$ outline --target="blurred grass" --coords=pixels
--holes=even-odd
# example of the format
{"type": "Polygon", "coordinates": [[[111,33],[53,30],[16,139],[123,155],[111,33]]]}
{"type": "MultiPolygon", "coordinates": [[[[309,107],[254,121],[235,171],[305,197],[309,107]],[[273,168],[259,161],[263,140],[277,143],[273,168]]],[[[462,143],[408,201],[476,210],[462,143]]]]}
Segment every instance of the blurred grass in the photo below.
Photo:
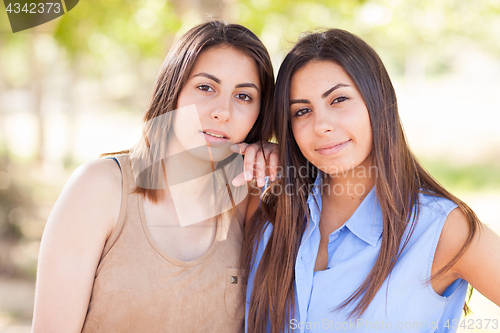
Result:
{"type": "Polygon", "coordinates": [[[433,177],[437,180],[448,190],[453,193],[486,192],[484,193],[500,192],[500,164],[493,162],[485,162],[473,164],[458,163],[447,160],[435,160],[420,158],[420,161],[433,177]]]}

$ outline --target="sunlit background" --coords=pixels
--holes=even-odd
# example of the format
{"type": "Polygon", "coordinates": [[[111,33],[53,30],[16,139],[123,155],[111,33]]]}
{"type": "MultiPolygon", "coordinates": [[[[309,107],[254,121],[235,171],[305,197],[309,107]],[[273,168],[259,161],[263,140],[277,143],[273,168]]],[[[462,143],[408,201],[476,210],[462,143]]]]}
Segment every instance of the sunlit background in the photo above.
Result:
{"type": "MultiPolygon", "coordinates": [[[[29,332],[33,305],[34,283],[40,239],[49,213],[67,179],[76,167],[105,153],[129,148],[138,138],[142,116],[160,66],[174,38],[208,17],[218,17],[247,26],[260,36],[271,54],[276,72],[283,57],[303,31],[333,27],[344,28],[362,37],[380,54],[389,71],[397,92],[402,120],[412,149],[434,176],[474,209],[482,221],[500,233],[500,0],[324,0],[279,1],[263,0],[140,0],[81,0],[75,8],[61,18],[15,35],[11,32],[4,6],[0,4],[0,332],[29,332]]],[[[500,319],[500,310],[476,291],[470,304],[474,313],[466,319],[500,319]]]]}

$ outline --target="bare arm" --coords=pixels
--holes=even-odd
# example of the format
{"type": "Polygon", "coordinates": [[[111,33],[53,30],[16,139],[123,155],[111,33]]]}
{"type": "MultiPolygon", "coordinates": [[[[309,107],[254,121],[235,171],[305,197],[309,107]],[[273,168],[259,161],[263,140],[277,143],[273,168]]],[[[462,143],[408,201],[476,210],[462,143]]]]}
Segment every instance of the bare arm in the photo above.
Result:
{"type": "Polygon", "coordinates": [[[93,285],[96,269],[102,253],[105,242],[113,230],[119,215],[121,199],[121,172],[113,160],[96,160],[88,163],[78,168],[65,186],[48,219],[42,239],[38,264],[32,332],[80,332],[84,322],[93,285]]]}
{"type": "MultiPolygon", "coordinates": [[[[481,228],[477,230],[472,242],[464,254],[450,270],[442,280],[449,280],[448,286],[455,278],[461,278],[467,281],[483,295],[500,307],[500,290],[498,287],[500,284],[500,237],[483,223],[481,228]]],[[[457,208],[450,213],[445,223],[437,248],[433,266],[433,270],[443,266],[448,261],[457,253],[465,242],[468,235],[468,222],[461,210],[457,208]]],[[[443,288],[435,288],[436,291],[443,288]]]]}

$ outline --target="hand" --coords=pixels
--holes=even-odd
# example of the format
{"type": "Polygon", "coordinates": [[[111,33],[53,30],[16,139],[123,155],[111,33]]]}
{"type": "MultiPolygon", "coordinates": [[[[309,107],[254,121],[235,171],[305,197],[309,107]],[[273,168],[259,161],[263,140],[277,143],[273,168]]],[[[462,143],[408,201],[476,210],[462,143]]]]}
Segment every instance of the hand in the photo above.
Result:
{"type": "Polygon", "coordinates": [[[244,171],[232,180],[233,186],[240,186],[256,177],[258,187],[263,187],[265,184],[266,171],[271,181],[276,181],[278,169],[278,145],[270,142],[262,142],[262,147],[260,142],[250,144],[242,143],[232,145],[230,150],[244,155],[244,171]],[[266,166],[266,161],[270,164],[266,166]]]}

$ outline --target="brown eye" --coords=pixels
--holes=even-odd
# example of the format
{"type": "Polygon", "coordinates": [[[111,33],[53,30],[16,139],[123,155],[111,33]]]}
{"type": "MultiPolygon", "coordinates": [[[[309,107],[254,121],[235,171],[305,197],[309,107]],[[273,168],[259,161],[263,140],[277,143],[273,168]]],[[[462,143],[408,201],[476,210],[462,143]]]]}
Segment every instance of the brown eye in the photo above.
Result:
{"type": "Polygon", "coordinates": [[[331,104],[344,102],[344,101],[348,100],[348,98],[344,96],[340,96],[342,97],[335,98],[332,102],[331,104]]]}
{"type": "Polygon", "coordinates": [[[241,93],[239,95],[238,93],[235,97],[244,101],[251,101],[252,99],[249,95],[241,93]]]}
{"type": "Polygon", "coordinates": [[[304,115],[310,112],[311,110],[307,108],[301,108],[303,109],[299,109],[294,115],[294,116],[298,116],[299,117],[304,115]]]}
{"type": "Polygon", "coordinates": [[[203,84],[202,85],[198,85],[197,88],[202,91],[211,92],[209,91],[214,91],[209,85],[203,84]]]}

